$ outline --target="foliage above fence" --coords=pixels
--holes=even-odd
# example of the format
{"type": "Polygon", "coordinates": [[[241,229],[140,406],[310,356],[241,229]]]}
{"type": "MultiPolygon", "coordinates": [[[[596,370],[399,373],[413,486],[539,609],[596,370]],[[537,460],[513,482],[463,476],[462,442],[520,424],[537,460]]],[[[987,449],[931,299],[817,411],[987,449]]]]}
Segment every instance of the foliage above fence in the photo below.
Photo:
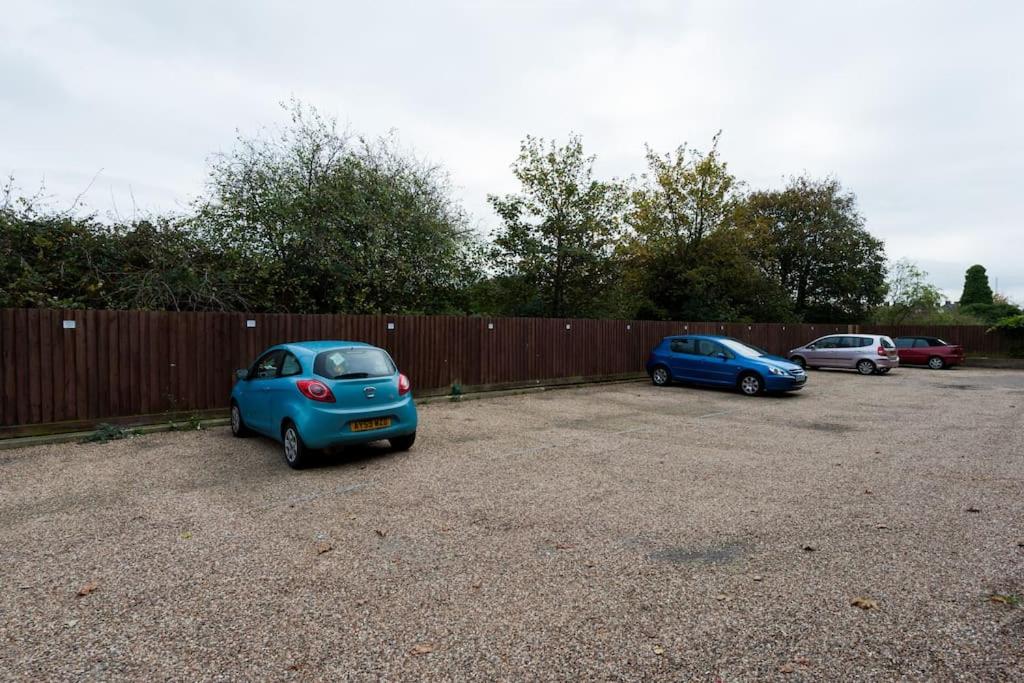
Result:
{"type": "MultiPolygon", "coordinates": [[[[235,368],[247,367],[261,350],[276,343],[315,339],[361,340],[387,349],[419,391],[485,385],[524,383],[562,378],[607,376],[641,372],[650,347],[667,334],[710,333],[730,335],[779,354],[824,334],[857,330],[852,325],[768,324],[442,316],[314,315],[146,312],[142,311],[3,309],[0,314],[0,426],[26,425],[68,421],[95,421],[114,417],[225,408],[235,368]]],[[[964,345],[968,353],[1004,353],[1007,341],[981,327],[872,326],[871,331],[892,334],[930,334],[964,345]]]]}

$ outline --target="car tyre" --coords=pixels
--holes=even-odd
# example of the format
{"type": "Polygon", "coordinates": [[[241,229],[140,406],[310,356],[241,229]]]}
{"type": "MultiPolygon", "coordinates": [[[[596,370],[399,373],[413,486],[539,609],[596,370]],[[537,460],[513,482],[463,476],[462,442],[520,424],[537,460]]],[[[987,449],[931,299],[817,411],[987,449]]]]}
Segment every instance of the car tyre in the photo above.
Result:
{"type": "Polygon", "coordinates": [[[946,363],[941,357],[933,356],[928,359],[928,367],[934,370],[940,370],[946,368],[946,363]]]}
{"type": "Polygon", "coordinates": [[[302,469],[308,464],[309,456],[308,450],[305,446],[295,424],[289,421],[285,423],[282,431],[283,453],[286,464],[293,469],[302,469]]]}
{"type": "Polygon", "coordinates": [[[652,383],[657,386],[663,387],[664,386],[669,386],[672,382],[671,374],[668,368],[662,364],[654,368],[651,374],[652,383]]]}
{"type": "Polygon", "coordinates": [[[408,451],[414,444],[416,437],[416,432],[412,432],[411,434],[390,438],[389,441],[391,448],[396,451],[408,451]]]}
{"type": "Polygon", "coordinates": [[[790,357],[790,361],[800,366],[801,368],[806,369],[808,367],[805,359],[802,356],[797,355],[790,357]]]}
{"type": "Polygon", "coordinates": [[[887,374],[890,372],[891,368],[881,368],[878,370],[879,374],[887,374]]]}
{"type": "Polygon", "coordinates": [[[764,383],[760,376],[754,373],[743,373],[738,379],[738,387],[741,393],[747,396],[755,396],[764,392],[764,383]]]}
{"type": "Polygon", "coordinates": [[[877,367],[874,362],[868,359],[861,359],[856,365],[857,371],[862,375],[869,375],[873,374],[877,371],[877,367]]]}
{"type": "Polygon", "coordinates": [[[232,435],[237,438],[243,438],[248,436],[252,433],[246,426],[241,414],[240,409],[237,403],[232,402],[231,407],[230,420],[230,424],[232,435]]]}

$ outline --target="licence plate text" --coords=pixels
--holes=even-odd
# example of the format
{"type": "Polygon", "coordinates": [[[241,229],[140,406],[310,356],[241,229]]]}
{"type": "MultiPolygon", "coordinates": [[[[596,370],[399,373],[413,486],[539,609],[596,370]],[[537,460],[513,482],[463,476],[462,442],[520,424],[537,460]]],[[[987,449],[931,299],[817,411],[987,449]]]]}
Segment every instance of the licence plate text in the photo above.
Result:
{"type": "Polygon", "coordinates": [[[386,428],[391,426],[392,420],[389,416],[386,418],[379,418],[364,420],[354,421],[350,423],[350,427],[351,431],[356,432],[366,431],[386,428]]]}

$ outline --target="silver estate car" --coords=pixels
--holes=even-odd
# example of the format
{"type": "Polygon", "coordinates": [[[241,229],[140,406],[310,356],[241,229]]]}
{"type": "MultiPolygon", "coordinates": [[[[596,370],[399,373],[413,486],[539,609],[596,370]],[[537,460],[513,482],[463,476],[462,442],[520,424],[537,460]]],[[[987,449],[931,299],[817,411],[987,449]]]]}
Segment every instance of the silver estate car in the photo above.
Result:
{"type": "Polygon", "coordinates": [[[834,334],[821,337],[808,344],[791,350],[787,355],[790,360],[806,368],[847,368],[856,369],[862,375],[884,374],[899,366],[899,357],[894,343],[888,336],[867,334],[834,334]]]}

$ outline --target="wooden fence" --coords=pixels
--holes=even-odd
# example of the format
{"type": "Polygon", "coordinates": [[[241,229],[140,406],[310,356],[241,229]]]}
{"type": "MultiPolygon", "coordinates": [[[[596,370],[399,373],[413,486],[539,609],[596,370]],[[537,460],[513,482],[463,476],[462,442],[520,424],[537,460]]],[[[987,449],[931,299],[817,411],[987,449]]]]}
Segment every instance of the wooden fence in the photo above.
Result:
{"type": "MultiPolygon", "coordinates": [[[[308,315],[81,310],[0,309],[0,437],[81,427],[111,418],[225,409],[235,369],[248,366],[263,348],[277,343],[314,339],[361,340],[387,349],[418,390],[445,390],[455,383],[465,386],[519,385],[548,379],[606,377],[641,372],[649,349],[664,336],[686,332],[730,334],[778,354],[828,332],[857,331],[856,326],[793,324],[747,324],[568,319],[462,317],[458,316],[308,315]]],[[[986,334],[983,327],[905,327],[873,326],[870,331],[893,334],[933,334],[964,345],[968,353],[1004,352],[1001,338],[986,334]]]]}

